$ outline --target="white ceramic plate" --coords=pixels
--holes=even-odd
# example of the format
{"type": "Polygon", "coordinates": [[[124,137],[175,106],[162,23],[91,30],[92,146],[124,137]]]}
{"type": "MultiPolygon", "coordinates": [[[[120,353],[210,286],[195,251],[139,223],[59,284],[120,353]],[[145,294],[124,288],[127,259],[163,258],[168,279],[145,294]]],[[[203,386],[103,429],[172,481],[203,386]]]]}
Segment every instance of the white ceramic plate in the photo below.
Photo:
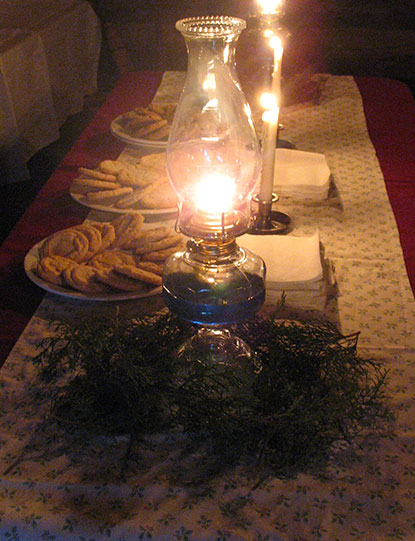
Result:
{"type": "Polygon", "coordinates": [[[152,217],[168,215],[173,215],[177,213],[177,207],[160,208],[152,209],[138,207],[134,207],[134,206],[123,209],[118,208],[114,206],[107,205],[92,204],[88,202],[83,198],[81,194],[76,193],[72,191],[72,188],[70,188],[70,194],[73,199],[84,206],[97,210],[102,211],[115,213],[119,214],[132,213],[138,213],[144,216],[150,216],[152,217]]]}
{"type": "Polygon", "coordinates": [[[117,138],[126,143],[130,145],[141,147],[146,147],[156,149],[165,149],[167,146],[167,141],[158,141],[149,139],[141,138],[137,138],[130,135],[124,130],[123,125],[123,115],[120,115],[111,122],[110,129],[112,134],[117,138]]]}
{"type": "Polygon", "coordinates": [[[39,277],[34,271],[39,261],[39,248],[44,241],[41,241],[34,246],[30,250],[26,255],[24,261],[24,267],[27,277],[38,286],[47,291],[61,296],[73,299],[91,301],[118,301],[144,298],[160,294],[161,292],[161,286],[154,287],[145,291],[129,292],[118,292],[103,294],[93,294],[89,295],[85,293],[56,285],[46,281],[39,277]]]}

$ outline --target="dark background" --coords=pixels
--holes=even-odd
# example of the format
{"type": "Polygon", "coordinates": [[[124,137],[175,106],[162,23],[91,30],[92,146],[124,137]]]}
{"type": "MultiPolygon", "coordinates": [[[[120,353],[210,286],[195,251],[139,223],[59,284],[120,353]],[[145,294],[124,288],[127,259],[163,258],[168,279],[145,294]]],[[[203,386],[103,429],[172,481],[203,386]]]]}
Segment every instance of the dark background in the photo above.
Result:
{"type": "MultiPolygon", "coordinates": [[[[306,66],[313,71],[323,71],[340,75],[364,75],[388,77],[405,81],[413,88],[415,84],[415,0],[285,0],[283,22],[291,34],[289,56],[297,61],[300,67],[306,66]]],[[[186,65],[186,54],[183,39],[174,27],[175,21],[186,16],[222,14],[238,16],[246,19],[255,12],[256,0],[187,1],[159,0],[146,2],[134,0],[90,0],[103,24],[107,38],[116,35],[119,39],[116,45],[125,47],[136,69],[184,69],[186,65]]]]}
{"type": "MultiPolygon", "coordinates": [[[[254,0],[189,1],[175,0],[90,0],[102,24],[103,38],[98,78],[98,92],[85,100],[84,110],[66,121],[60,131],[60,139],[37,153],[28,163],[31,178],[27,181],[0,187],[0,243],[4,239],[45,182],[63,158],[123,73],[132,70],[149,70],[186,69],[187,55],[182,35],[175,29],[175,21],[187,16],[223,14],[241,17],[248,20],[255,11],[254,0]]],[[[388,77],[406,82],[415,96],[415,0],[285,0],[285,14],[282,21],[292,35],[284,52],[283,71],[327,72],[337,75],[355,75],[388,77]]]]}

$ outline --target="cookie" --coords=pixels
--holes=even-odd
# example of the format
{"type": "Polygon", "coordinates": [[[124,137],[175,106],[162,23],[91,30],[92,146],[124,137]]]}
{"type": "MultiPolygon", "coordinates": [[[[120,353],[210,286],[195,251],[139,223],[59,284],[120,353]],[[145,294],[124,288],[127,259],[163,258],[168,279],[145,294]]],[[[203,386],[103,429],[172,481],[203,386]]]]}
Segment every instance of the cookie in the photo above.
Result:
{"type": "Polygon", "coordinates": [[[95,255],[88,261],[88,265],[100,270],[110,270],[114,268],[114,266],[119,264],[134,265],[135,263],[135,259],[133,255],[120,250],[112,249],[110,250],[106,250],[95,255]]]}
{"type": "Polygon", "coordinates": [[[108,292],[108,288],[100,282],[96,281],[95,277],[97,272],[97,269],[87,265],[76,265],[76,266],[63,270],[63,276],[66,283],[72,288],[87,294],[95,294],[106,293],[108,292]]]}
{"type": "Polygon", "coordinates": [[[50,283],[61,286],[65,284],[65,281],[62,275],[64,270],[72,267],[77,265],[76,261],[60,256],[46,256],[39,261],[35,271],[38,276],[44,280],[50,283]]]}
{"type": "Polygon", "coordinates": [[[150,167],[156,168],[164,170],[166,169],[166,154],[164,153],[151,153],[153,154],[148,154],[141,157],[140,164],[145,166],[150,167]]]}
{"type": "Polygon", "coordinates": [[[112,175],[117,176],[120,172],[125,166],[126,165],[121,162],[116,160],[105,160],[101,162],[100,162],[98,167],[101,172],[112,175]]]}
{"type": "Polygon", "coordinates": [[[113,181],[106,181],[100,180],[84,177],[79,177],[73,181],[71,188],[73,192],[79,194],[84,195],[90,192],[96,191],[117,189],[121,188],[121,184],[117,182],[113,181]]]}
{"type": "Polygon", "coordinates": [[[105,173],[97,169],[91,169],[83,167],[79,167],[79,171],[83,177],[84,176],[99,180],[110,181],[115,181],[116,179],[115,175],[105,173]]]}
{"type": "Polygon", "coordinates": [[[42,244],[39,251],[39,255],[41,259],[47,256],[61,256],[80,262],[84,260],[87,254],[89,247],[89,241],[82,231],[77,230],[74,228],[68,228],[68,229],[57,232],[45,240],[42,244]]]}
{"type": "Polygon", "coordinates": [[[113,203],[117,201],[120,196],[124,196],[133,192],[133,189],[130,187],[120,187],[122,188],[106,190],[94,192],[88,192],[85,196],[85,200],[90,203],[95,204],[103,204],[108,205],[113,203]]]}
{"type": "Polygon", "coordinates": [[[166,124],[165,125],[151,132],[148,136],[148,138],[155,141],[159,141],[167,138],[170,132],[170,125],[166,124]]]}
{"type": "Polygon", "coordinates": [[[176,233],[172,233],[167,236],[159,240],[153,241],[145,241],[140,243],[135,246],[135,254],[139,255],[147,253],[166,249],[179,244],[182,240],[182,235],[176,233]]]}
{"type": "Polygon", "coordinates": [[[125,291],[133,292],[143,290],[145,289],[145,284],[140,281],[119,273],[113,270],[98,270],[96,274],[96,279],[106,285],[118,290],[125,291]]]}
{"type": "Polygon", "coordinates": [[[102,249],[102,236],[100,231],[96,228],[91,225],[85,223],[75,226],[74,225],[74,229],[80,231],[87,237],[89,244],[88,250],[86,255],[84,259],[87,260],[95,254],[102,249]]]}
{"type": "Polygon", "coordinates": [[[114,203],[114,207],[121,209],[125,209],[132,208],[135,204],[139,202],[141,195],[139,191],[135,190],[134,189],[133,193],[128,194],[125,196],[121,197],[114,203]]]}
{"type": "Polygon", "coordinates": [[[107,222],[94,222],[90,225],[95,228],[100,232],[101,238],[101,251],[105,250],[111,246],[115,240],[116,237],[115,230],[112,224],[107,222]]]}
{"type": "Polygon", "coordinates": [[[139,138],[147,137],[153,132],[157,130],[167,124],[167,120],[165,119],[161,119],[146,125],[139,129],[135,131],[135,136],[139,138]]]}
{"type": "Polygon", "coordinates": [[[117,247],[128,250],[135,245],[136,241],[141,229],[144,219],[142,215],[137,213],[128,215],[128,224],[124,227],[122,231],[116,235],[116,238],[113,244],[113,247],[117,247]]]}
{"type": "Polygon", "coordinates": [[[142,262],[163,262],[169,257],[175,253],[181,248],[181,244],[179,244],[162,250],[147,252],[141,256],[142,262]]]}
{"type": "Polygon", "coordinates": [[[117,237],[123,232],[125,228],[127,228],[130,222],[131,218],[133,214],[131,213],[125,213],[127,214],[122,214],[111,220],[111,224],[113,227],[115,231],[115,236],[117,237]]]}
{"type": "Polygon", "coordinates": [[[114,270],[118,273],[124,275],[135,280],[138,280],[156,286],[160,286],[162,283],[162,279],[160,275],[154,273],[132,265],[115,265],[114,270]]]}
{"type": "Polygon", "coordinates": [[[120,184],[125,185],[141,188],[147,186],[153,182],[162,175],[162,172],[157,169],[145,166],[138,166],[128,165],[116,176],[120,184]]]}
{"type": "Polygon", "coordinates": [[[155,262],[149,261],[141,261],[136,264],[136,267],[160,276],[162,276],[163,272],[163,265],[155,262]]]}
{"type": "Polygon", "coordinates": [[[138,223],[142,224],[144,222],[144,218],[141,214],[137,213],[127,213],[119,216],[112,220],[111,223],[115,230],[116,239],[119,239],[127,229],[137,225],[138,223]]]}
{"type": "Polygon", "coordinates": [[[161,118],[160,114],[149,106],[143,107],[137,107],[133,109],[132,113],[129,118],[133,121],[137,121],[143,124],[152,122],[160,120],[161,118]]]}
{"type": "Polygon", "coordinates": [[[161,226],[151,229],[142,229],[136,239],[137,243],[146,244],[151,242],[155,242],[167,237],[172,233],[172,229],[168,226],[161,226]]]}
{"type": "Polygon", "coordinates": [[[140,197],[140,205],[144,208],[152,209],[159,208],[171,208],[177,206],[177,197],[168,180],[164,180],[164,181],[150,185],[140,197]]]}
{"type": "Polygon", "coordinates": [[[143,137],[154,140],[167,139],[170,128],[175,112],[176,104],[161,104],[157,103],[142,107],[137,107],[130,111],[122,115],[121,120],[122,126],[125,131],[133,137],[143,137]]]}
{"type": "Polygon", "coordinates": [[[177,105],[174,103],[151,103],[149,106],[150,109],[158,114],[163,118],[166,118],[169,123],[171,123],[174,117],[177,105]]]}

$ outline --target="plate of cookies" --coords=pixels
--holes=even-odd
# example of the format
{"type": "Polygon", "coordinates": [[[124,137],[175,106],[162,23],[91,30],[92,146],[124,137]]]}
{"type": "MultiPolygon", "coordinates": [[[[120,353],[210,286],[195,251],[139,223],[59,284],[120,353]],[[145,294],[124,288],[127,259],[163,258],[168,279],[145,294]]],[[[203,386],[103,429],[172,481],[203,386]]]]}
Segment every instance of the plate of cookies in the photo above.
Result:
{"type": "Polygon", "coordinates": [[[165,152],[150,154],[143,156],[135,163],[125,163],[118,160],[104,160],[95,168],[80,167],[78,173],[71,186],[70,193],[73,199],[87,207],[99,210],[110,211],[116,213],[139,213],[143,215],[158,215],[173,214],[177,212],[177,197],[169,181],[167,174],[165,152]]]}
{"type": "Polygon", "coordinates": [[[144,217],[135,213],[121,215],[108,222],[86,222],[57,232],[36,244],[26,255],[24,265],[27,276],[38,286],[49,292],[69,298],[92,301],[114,301],[142,298],[161,293],[163,263],[169,256],[182,248],[184,244],[184,237],[176,232],[169,226],[161,224],[153,228],[144,223],[144,217]]]}
{"type": "Polygon", "coordinates": [[[119,116],[112,121],[110,128],[113,135],[124,142],[131,145],[155,148],[166,148],[167,142],[172,122],[176,108],[176,104],[167,103],[165,104],[153,104],[143,107],[137,107],[119,116]]]}

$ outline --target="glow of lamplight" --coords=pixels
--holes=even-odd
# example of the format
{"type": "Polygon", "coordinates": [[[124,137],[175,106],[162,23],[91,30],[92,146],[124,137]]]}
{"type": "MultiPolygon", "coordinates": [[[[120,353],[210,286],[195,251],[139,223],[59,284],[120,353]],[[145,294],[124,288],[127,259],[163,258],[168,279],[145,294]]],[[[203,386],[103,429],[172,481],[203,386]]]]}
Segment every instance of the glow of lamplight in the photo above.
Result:
{"type": "Polygon", "coordinates": [[[265,92],[261,95],[260,99],[260,103],[261,105],[264,109],[264,113],[273,110],[277,107],[277,103],[276,96],[271,93],[265,92]]]}
{"type": "Polygon", "coordinates": [[[233,178],[224,175],[214,174],[206,176],[199,181],[195,187],[194,198],[195,205],[198,210],[215,215],[224,213],[231,210],[236,190],[235,181],[233,178]]]}
{"type": "Polygon", "coordinates": [[[269,43],[271,47],[274,51],[274,69],[275,67],[275,63],[281,61],[283,53],[283,48],[280,36],[272,35],[269,40],[269,43]]]}
{"type": "Polygon", "coordinates": [[[258,0],[258,4],[259,12],[264,15],[271,15],[277,13],[278,10],[281,6],[282,2],[282,0],[258,0]]]}
{"type": "Polygon", "coordinates": [[[215,75],[212,73],[208,73],[205,79],[202,84],[203,88],[203,90],[207,92],[210,91],[214,91],[216,88],[216,84],[215,75]]]}
{"type": "Polygon", "coordinates": [[[264,123],[271,124],[269,123],[277,124],[279,119],[279,108],[277,107],[274,109],[268,109],[263,112],[262,119],[264,123]]]}

